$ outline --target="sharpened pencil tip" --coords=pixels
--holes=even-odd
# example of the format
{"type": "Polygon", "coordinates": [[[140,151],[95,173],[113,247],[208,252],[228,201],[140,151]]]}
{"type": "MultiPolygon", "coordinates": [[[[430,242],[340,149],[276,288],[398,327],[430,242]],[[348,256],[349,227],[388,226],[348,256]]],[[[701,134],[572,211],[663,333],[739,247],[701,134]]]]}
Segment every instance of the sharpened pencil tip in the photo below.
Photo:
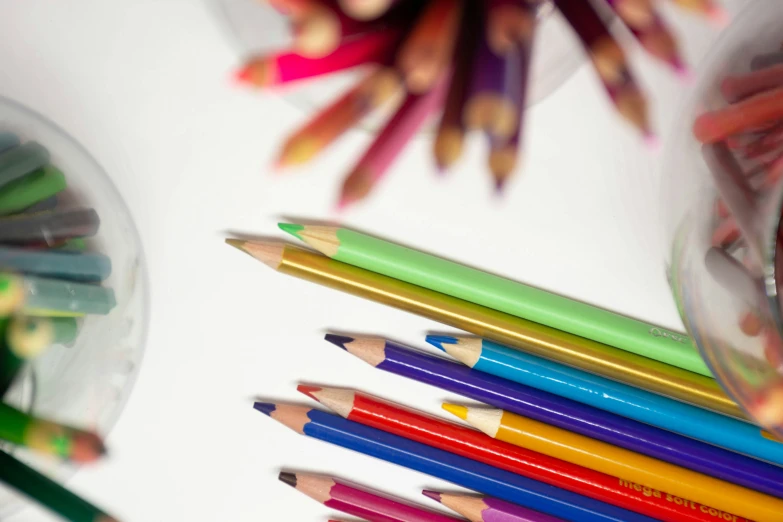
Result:
{"type": "Polygon", "coordinates": [[[305,227],[303,225],[287,223],[278,223],[278,227],[283,231],[301,240],[302,239],[299,234],[305,227]]]}
{"type": "Polygon", "coordinates": [[[318,398],[313,394],[320,391],[324,388],[314,386],[301,384],[297,386],[297,391],[304,394],[310,398],[319,402],[318,398]]]}
{"type": "Polygon", "coordinates": [[[334,334],[326,334],[324,338],[327,341],[339,347],[344,350],[347,350],[346,344],[355,341],[355,338],[334,334]]]}
{"type": "Polygon", "coordinates": [[[247,253],[244,248],[244,246],[246,242],[243,240],[231,238],[226,238],[225,243],[246,253],[247,253]]]}
{"type": "Polygon", "coordinates": [[[233,80],[236,84],[241,85],[246,85],[251,83],[252,72],[250,67],[243,67],[243,68],[235,72],[233,76],[233,80]]]}
{"type": "Polygon", "coordinates": [[[453,404],[447,403],[443,403],[441,408],[463,420],[466,420],[468,416],[468,408],[464,406],[453,404]]]}
{"type": "Polygon", "coordinates": [[[458,344],[458,339],[452,336],[436,335],[426,335],[425,341],[440,350],[445,351],[443,344],[458,344]]]}
{"type": "Polygon", "coordinates": [[[425,496],[437,502],[441,502],[441,494],[438,492],[430,490],[423,490],[422,493],[425,496]]]}
{"type": "Polygon", "coordinates": [[[278,477],[280,481],[295,488],[296,488],[297,484],[297,478],[294,473],[286,472],[280,472],[278,477]]]}
{"type": "Polygon", "coordinates": [[[256,402],[254,404],[254,409],[258,410],[268,416],[276,410],[276,406],[274,403],[256,402]]]}

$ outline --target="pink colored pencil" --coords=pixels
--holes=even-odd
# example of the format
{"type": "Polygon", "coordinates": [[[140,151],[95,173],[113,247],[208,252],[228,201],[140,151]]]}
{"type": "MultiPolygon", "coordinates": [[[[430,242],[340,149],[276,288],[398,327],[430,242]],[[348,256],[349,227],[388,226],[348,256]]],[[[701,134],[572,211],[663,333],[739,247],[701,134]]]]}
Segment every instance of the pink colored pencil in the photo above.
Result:
{"type": "Polygon", "coordinates": [[[449,494],[426,490],[422,493],[465,517],[471,522],[562,522],[561,519],[514,504],[491,497],[468,495],[449,494]]]}
{"type": "Polygon", "coordinates": [[[727,77],[721,82],[720,89],[722,94],[728,103],[733,103],[754,95],[783,86],[783,64],[782,64],[739,76],[731,76],[727,77]]]}
{"type": "Polygon", "coordinates": [[[450,74],[445,74],[429,92],[419,95],[409,94],[399,109],[383,129],[358,163],[344,181],[339,202],[340,208],[363,199],[381,179],[408,142],[419,130],[433,112],[443,104],[450,74]]]}
{"type": "Polygon", "coordinates": [[[403,33],[402,28],[390,28],[385,30],[365,34],[342,43],[330,54],[317,58],[307,57],[295,52],[284,52],[256,57],[237,73],[237,81],[260,87],[285,84],[300,80],[317,77],[341,71],[366,64],[379,63],[387,63],[392,59],[403,33]]]}
{"type": "Polygon", "coordinates": [[[290,473],[282,472],[279,477],[281,481],[295,488],[306,495],[326,506],[351,515],[360,517],[370,522],[460,522],[458,519],[431,511],[389,496],[379,494],[363,488],[358,487],[328,476],[302,473],[290,473]]]}

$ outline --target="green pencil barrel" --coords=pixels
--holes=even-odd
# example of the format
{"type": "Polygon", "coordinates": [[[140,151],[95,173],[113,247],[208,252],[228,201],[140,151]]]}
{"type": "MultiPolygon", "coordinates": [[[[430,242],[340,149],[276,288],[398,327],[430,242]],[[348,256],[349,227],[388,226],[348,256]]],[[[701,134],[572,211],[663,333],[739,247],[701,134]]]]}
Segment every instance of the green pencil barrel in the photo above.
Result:
{"type": "Polygon", "coordinates": [[[29,497],[55,513],[72,522],[110,522],[114,520],[101,510],[68,490],[59,484],[26,465],[4,452],[0,450],[0,480],[23,495],[29,497]]]}
{"type": "Polygon", "coordinates": [[[52,166],[46,166],[31,173],[0,188],[0,215],[6,215],[21,211],[39,202],[47,199],[57,194],[66,188],[66,180],[62,172],[52,166]]]}
{"type": "Polygon", "coordinates": [[[337,233],[340,245],[333,259],[357,266],[474,303],[599,342],[706,376],[713,377],[689,338],[683,335],[577,301],[411,249],[346,229],[340,229],[337,233]]]}
{"type": "Polygon", "coordinates": [[[16,409],[0,401],[0,440],[4,440],[16,445],[23,445],[25,442],[25,436],[31,421],[31,417],[16,409]]]}

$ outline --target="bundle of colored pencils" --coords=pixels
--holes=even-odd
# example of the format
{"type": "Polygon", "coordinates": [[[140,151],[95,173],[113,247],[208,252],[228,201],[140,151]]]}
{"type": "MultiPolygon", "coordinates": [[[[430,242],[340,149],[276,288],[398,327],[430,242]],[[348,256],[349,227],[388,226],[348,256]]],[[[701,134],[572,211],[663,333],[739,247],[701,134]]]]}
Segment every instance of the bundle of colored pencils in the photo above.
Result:
{"type": "MultiPolygon", "coordinates": [[[[282,229],[316,249],[318,253],[271,241],[260,242],[229,239],[228,243],[276,270],[411,312],[483,337],[431,335],[426,340],[458,361],[453,361],[380,338],[328,334],[325,339],[376,368],[486,404],[473,408],[447,402],[443,407],[478,431],[350,389],[300,385],[298,390],[337,414],[286,404],[257,402],[255,408],[299,433],[413,469],[479,493],[478,497],[428,491],[427,495],[471,520],[686,521],[732,520],[779,521],[783,510],[783,444],[764,434],[718,386],[687,336],[360,233],[342,228],[280,224],[282,229]]],[[[451,520],[385,497],[373,497],[332,477],[302,477],[284,473],[281,479],[326,505],[370,521],[451,520]]]]}
{"type": "MultiPolygon", "coordinates": [[[[772,237],[777,230],[776,252],[783,250],[783,238],[765,203],[769,197],[776,198],[783,175],[783,51],[773,50],[767,54],[755,56],[750,62],[749,72],[727,76],[720,81],[719,89],[725,105],[700,115],[693,124],[693,134],[703,145],[702,154],[718,193],[714,208],[712,246],[705,259],[707,269],[717,282],[745,305],[737,321],[738,328],[745,337],[759,339],[770,368],[779,370],[783,364],[783,344],[765,290],[763,280],[769,272],[768,261],[760,247],[769,239],[759,236],[769,230],[772,237]]],[[[767,426],[783,427],[783,379],[777,375],[768,382],[753,408],[753,415],[767,426]]]]}
{"type": "MultiPolygon", "coordinates": [[[[294,42],[290,49],[251,58],[236,76],[240,82],[259,88],[277,87],[355,68],[363,68],[363,76],[353,88],[317,114],[284,142],[278,163],[281,168],[307,164],[333,142],[399,94],[402,101],[343,183],[338,204],[340,208],[364,199],[384,177],[397,156],[428,119],[442,110],[434,140],[434,158],[439,169],[446,170],[460,158],[466,133],[479,130],[489,139],[489,167],[498,190],[506,183],[520,157],[524,112],[536,26],[545,0],[265,0],[290,18],[294,42]]],[[[606,1],[646,51],[681,73],[686,70],[672,35],[657,12],[652,0],[552,0],[581,40],[602,83],[618,112],[650,139],[652,133],[644,97],[633,76],[622,48],[597,10],[606,1]]],[[[673,0],[680,6],[717,18],[723,16],[714,0],[673,0]]]]}
{"type": "Polygon", "coordinates": [[[111,273],[111,260],[101,253],[89,252],[86,239],[98,233],[100,220],[93,208],[61,208],[67,186],[66,176],[50,162],[50,154],[44,146],[34,141],[23,143],[16,134],[0,131],[0,443],[7,451],[0,451],[0,483],[32,499],[71,522],[112,522],[113,518],[11,455],[11,451],[26,450],[62,461],[84,464],[96,461],[105,454],[104,444],[97,434],[34,416],[10,405],[17,402],[14,386],[21,383],[25,368],[54,344],[71,345],[77,337],[80,319],[87,314],[108,314],[116,304],[113,289],[100,285],[111,273]]]}

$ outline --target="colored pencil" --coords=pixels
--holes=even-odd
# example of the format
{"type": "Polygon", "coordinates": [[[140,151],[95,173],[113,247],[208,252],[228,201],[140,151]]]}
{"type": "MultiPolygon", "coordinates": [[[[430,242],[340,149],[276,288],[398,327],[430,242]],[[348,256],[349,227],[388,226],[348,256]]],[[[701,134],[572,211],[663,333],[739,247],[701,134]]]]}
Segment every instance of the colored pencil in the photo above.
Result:
{"type": "Polygon", "coordinates": [[[80,316],[86,314],[108,314],[117,303],[112,289],[95,285],[29,276],[20,276],[5,272],[0,272],[0,316],[19,312],[33,316],[80,316]]]}
{"type": "Polygon", "coordinates": [[[0,155],[0,188],[22,177],[43,167],[48,163],[50,158],[48,150],[40,144],[36,142],[27,142],[27,143],[7,150],[0,155]]]}
{"type": "Polygon", "coordinates": [[[690,73],[686,64],[681,55],[677,41],[660,16],[654,13],[654,22],[649,26],[643,28],[639,28],[629,25],[629,28],[644,49],[652,56],[672,67],[679,75],[687,78],[690,73]]]}
{"type": "Polygon", "coordinates": [[[278,163],[282,167],[301,165],[310,161],[374,110],[388,101],[399,92],[401,85],[399,74],[391,67],[382,67],[369,72],[364,80],[320,112],[302,128],[289,137],[283,146],[278,163]]]}
{"type": "Polygon", "coordinates": [[[448,75],[444,75],[431,90],[423,94],[408,94],[401,106],[384,127],[344,181],[338,203],[340,209],[364,199],[383,177],[399,154],[441,103],[445,95],[448,75]]]}
{"type": "Polygon", "coordinates": [[[758,55],[753,58],[750,65],[751,69],[755,71],[779,65],[783,65],[783,52],[777,52],[773,53],[770,53],[758,55]]]}
{"type": "Polygon", "coordinates": [[[755,95],[778,88],[783,86],[783,64],[780,64],[746,74],[737,76],[728,76],[722,79],[719,89],[728,103],[734,103],[755,95]]]}
{"type": "MultiPolygon", "coordinates": [[[[731,481],[741,473],[753,478],[759,461],[715,446],[628,419],[510,381],[470,369],[442,358],[413,350],[379,338],[356,338],[330,335],[327,340],[365,361],[373,367],[430,385],[567,430],[680,466],[731,481]]],[[[767,459],[775,461],[775,455],[769,455],[767,459]]]]}
{"type": "Polygon", "coordinates": [[[359,20],[372,20],[381,16],[389,10],[391,6],[400,0],[338,0],[339,5],[341,6],[342,10],[352,17],[359,20]]]}
{"type": "Polygon", "coordinates": [[[425,490],[424,495],[440,503],[465,517],[471,522],[491,522],[495,521],[512,522],[556,522],[561,520],[502,500],[486,497],[451,494],[425,490]]]}
{"type": "Polygon", "coordinates": [[[556,488],[477,462],[361,425],[321,411],[299,406],[256,402],[254,408],[298,433],[384,460],[471,489],[509,501],[523,503],[536,510],[563,518],[583,522],[651,522],[653,519],[556,488]]]}
{"type": "Polygon", "coordinates": [[[534,448],[546,454],[556,454],[560,458],[652,488],[683,499],[708,505],[728,513],[748,518],[758,522],[779,520],[783,509],[783,500],[770,496],[629,451],[498,409],[467,407],[444,403],[445,409],[494,438],[517,445],[534,448]]]}
{"type": "Polygon", "coordinates": [[[356,485],[348,483],[337,478],[323,475],[281,472],[279,476],[280,480],[327,507],[352,515],[361,517],[371,522],[460,522],[456,518],[444,515],[404,501],[374,492],[356,485]]]}
{"type": "Polygon", "coordinates": [[[19,138],[16,134],[10,132],[0,131],[0,153],[1,153],[19,146],[21,142],[19,138]]]}
{"type": "Polygon", "coordinates": [[[57,199],[52,197],[66,188],[66,182],[63,173],[52,166],[48,165],[16,180],[7,184],[0,189],[0,215],[12,214],[24,210],[29,212],[31,206],[36,205],[38,211],[52,210],[56,207],[57,199]]]}
{"type": "Polygon", "coordinates": [[[58,203],[58,199],[56,195],[47,198],[43,200],[37,202],[30,206],[23,209],[23,213],[35,213],[49,211],[53,210],[57,207],[58,203]]]}
{"type": "Polygon", "coordinates": [[[491,50],[497,54],[502,55],[522,45],[529,46],[531,38],[535,30],[536,18],[536,7],[533,2],[520,2],[513,0],[489,0],[483,3],[486,11],[486,25],[485,34],[491,50]]]}
{"type": "Polygon", "coordinates": [[[496,191],[501,192],[512,174],[518,162],[520,153],[521,141],[521,127],[519,127],[515,133],[504,144],[501,140],[490,138],[490,149],[488,165],[494,181],[496,191]]]}
{"type": "Polygon", "coordinates": [[[473,68],[473,57],[475,53],[476,43],[480,35],[480,12],[475,2],[466,1],[463,10],[463,16],[456,49],[453,58],[452,68],[453,72],[433,145],[433,150],[435,161],[439,169],[444,170],[449,168],[458,160],[462,153],[465,130],[464,121],[462,116],[468,93],[468,88],[473,68]]]}
{"type": "MultiPolygon", "coordinates": [[[[763,437],[759,428],[753,425],[603,378],[514,350],[496,343],[475,338],[444,336],[428,336],[427,341],[473,369],[538,389],[676,433],[760,459],[783,463],[783,444],[763,437]]],[[[778,489],[773,494],[783,496],[783,489],[778,489]]],[[[745,486],[753,488],[756,481],[745,486]]]]}
{"type": "Polygon", "coordinates": [[[721,24],[725,23],[728,15],[726,13],[715,0],[673,0],[675,4],[681,7],[709,17],[714,21],[721,24]]]}
{"type": "Polygon", "coordinates": [[[72,493],[59,484],[0,450],[0,481],[22,494],[37,502],[43,507],[71,522],[117,522],[117,520],[85,500],[72,493]]]}
{"type": "MultiPolygon", "coordinates": [[[[713,518],[704,512],[671,502],[646,490],[637,489],[615,477],[533,451],[493,439],[475,430],[353,390],[301,385],[297,389],[346,419],[434,447],[557,487],[661,520],[709,522],[713,518]]],[[[783,483],[783,469],[759,462],[756,469],[761,474],[756,481],[777,492],[783,483]]]]}
{"type": "Polygon", "coordinates": [[[22,446],[40,453],[80,463],[89,463],[94,461],[105,454],[105,448],[100,438],[94,433],[81,430],[42,419],[35,418],[0,401],[0,439],[18,446],[22,446]]]}
{"type": "Polygon", "coordinates": [[[33,251],[22,248],[0,246],[0,270],[16,272],[33,275],[80,282],[99,282],[107,278],[111,272],[111,259],[102,254],[94,253],[75,254],[67,252],[47,250],[41,251],[33,251]]]}
{"type": "Polygon", "coordinates": [[[725,139],[730,136],[746,130],[752,127],[778,121],[783,118],[783,87],[781,87],[755,95],[723,108],[707,112],[697,117],[693,125],[694,136],[703,143],[715,143],[725,139]]]}
{"type": "Polygon", "coordinates": [[[237,81],[257,87],[266,87],[284,84],[325,75],[364,65],[387,63],[393,55],[403,33],[400,29],[390,28],[381,31],[368,33],[342,43],[331,54],[318,58],[309,58],[295,52],[283,52],[252,58],[237,74],[237,81]]]}
{"type": "MultiPolygon", "coordinates": [[[[745,418],[743,411],[722,391],[714,380],[617,349],[458,299],[336,261],[320,255],[278,242],[260,242],[228,239],[227,243],[239,249],[277,271],[347,292],[429,318],[462,330],[597,374],[740,418],[745,418]]],[[[656,330],[653,335],[666,335],[666,330],[656,330]]]]}
{"type": "Polygon", "coordinates": [[[294,49],[303,56],[309,58],[319,58],[327,55],[337,49],[342,41],[366,33],[383,29],[382,25],[363,22],[348,16],[333,2],[312,1],[291,17],[292,32],[294,39],[294,49]]]}
{"type": "Polygon", "coordinates": [[[480,305],[668,364],[707,376],[711,374],[700,357],[697,349],[691,340],[682,334],[561,296],[530,286],[362,233],[343,228],[290,224],[279,224],[281,229],[333,259],[480,305]]]}
{"type": "Polygon", "coordinates": [[[94,209],[76,209],[72,210],[45,212],[34,214],[22,214],[0,218],[0,243],[22,244],[38,242],[48,244],[61,239],[68,239],[74,237],[88,237],[93,236],[97,233],[100,223],[99,217],[94,209]]]}
{"type": "Polygon", "coordinates": [[[396,59],[397,68],[401,71],[408,91],[415,94],[421,94],[432,89],[445,74],[452,60],[463,7],[465,0],[430,0],[425,6],[399,50],[396,59]]]}
{"type": "Polygon", "coordinates": [[[590,2],[567,0],[555,0],[555,4],[576,33],[589,55],[596,71],[618,112],[635,126],[646,136],[652,136],[650,124],[648,120],[646,101],[638,88],[627,63],[626,57],[621,47],[612,35],[607,26],[590,2]]]}

